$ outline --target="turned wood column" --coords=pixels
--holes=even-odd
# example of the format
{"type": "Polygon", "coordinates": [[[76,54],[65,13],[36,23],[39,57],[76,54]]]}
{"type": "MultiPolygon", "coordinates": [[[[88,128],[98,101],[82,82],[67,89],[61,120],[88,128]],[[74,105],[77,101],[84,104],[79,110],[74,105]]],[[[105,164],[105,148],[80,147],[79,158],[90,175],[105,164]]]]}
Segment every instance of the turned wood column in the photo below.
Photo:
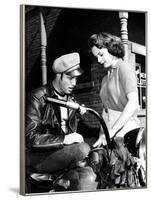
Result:
{"type": "Polygon", "coordinates": [[[46,60],[47,62],[46,57],[46,53],[47,39],[45,26],[43,16],[41,12],[40,12],[41,28],[41,61],[42,77],[42,83],[43,85],[47,83],[47,71],[46,60]]]}
{"type": "Polygon", "coordinates": [[[125,55],[124,60],[126,60],[127,62],[128,58],[128,31],[127,27],[128,19],[128,12],[119,12],[119,15],[121,27],[120,29],[121,35],[121,39],[124,45],[125,49],[125,55]]]}

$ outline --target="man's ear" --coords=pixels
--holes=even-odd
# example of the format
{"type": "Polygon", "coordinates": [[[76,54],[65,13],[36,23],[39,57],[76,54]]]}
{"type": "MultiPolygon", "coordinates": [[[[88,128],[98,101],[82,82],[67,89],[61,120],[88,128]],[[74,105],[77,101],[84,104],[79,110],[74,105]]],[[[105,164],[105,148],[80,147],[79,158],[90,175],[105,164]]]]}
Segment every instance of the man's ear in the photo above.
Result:
{"type": "Polygon", "coordinates": [[[56,74],[56,79],[59,80],[62,76],[62,74],[58,74],[60,73],[56,74]]]}

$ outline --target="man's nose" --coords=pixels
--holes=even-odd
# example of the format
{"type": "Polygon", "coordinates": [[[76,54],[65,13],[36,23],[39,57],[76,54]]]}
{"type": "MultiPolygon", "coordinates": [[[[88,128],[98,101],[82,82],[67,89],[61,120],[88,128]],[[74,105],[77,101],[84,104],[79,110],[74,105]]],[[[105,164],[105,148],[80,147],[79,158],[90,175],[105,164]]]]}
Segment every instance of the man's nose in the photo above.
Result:
{"type": "Polygon", "coordinates": [[[71,83],[72,81],[72,86],[76,86],[77,79],[76,81],[76,79],[72,79],[71,83]]]}

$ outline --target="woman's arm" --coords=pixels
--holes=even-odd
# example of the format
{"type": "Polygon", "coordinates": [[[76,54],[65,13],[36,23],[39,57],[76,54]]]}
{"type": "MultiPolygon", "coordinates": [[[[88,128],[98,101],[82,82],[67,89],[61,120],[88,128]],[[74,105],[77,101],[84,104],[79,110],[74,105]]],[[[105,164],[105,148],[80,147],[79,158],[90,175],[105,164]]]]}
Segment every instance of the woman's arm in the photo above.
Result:
{"type": "Polygon", "coordinates": [[[118,120],[116,121],[111,130],[109,130],[111,138],[112,137],[113,137],[116,132],[120,130],[133,115],[137,113],[139,109],[138,94],[137,92],[131,92],[127,94],[128,101],[125,107],[118,120]]]}

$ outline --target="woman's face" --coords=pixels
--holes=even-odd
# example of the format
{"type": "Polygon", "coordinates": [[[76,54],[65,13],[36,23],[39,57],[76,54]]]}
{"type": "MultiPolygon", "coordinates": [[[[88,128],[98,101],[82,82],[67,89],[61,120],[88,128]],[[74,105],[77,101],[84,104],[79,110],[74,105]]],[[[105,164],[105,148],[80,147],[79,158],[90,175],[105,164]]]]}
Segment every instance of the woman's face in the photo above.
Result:
{"type": "Polygon", "coordinates": [[[104,67],[106,68],[111,67],[111,66],[113,62],[113,56],[109,53],[107,48],[102,48],[100,49],[95,46],[93,46],[91,50],[93,55],[97,58],[98,63],[103,64],[104,67]]]}

